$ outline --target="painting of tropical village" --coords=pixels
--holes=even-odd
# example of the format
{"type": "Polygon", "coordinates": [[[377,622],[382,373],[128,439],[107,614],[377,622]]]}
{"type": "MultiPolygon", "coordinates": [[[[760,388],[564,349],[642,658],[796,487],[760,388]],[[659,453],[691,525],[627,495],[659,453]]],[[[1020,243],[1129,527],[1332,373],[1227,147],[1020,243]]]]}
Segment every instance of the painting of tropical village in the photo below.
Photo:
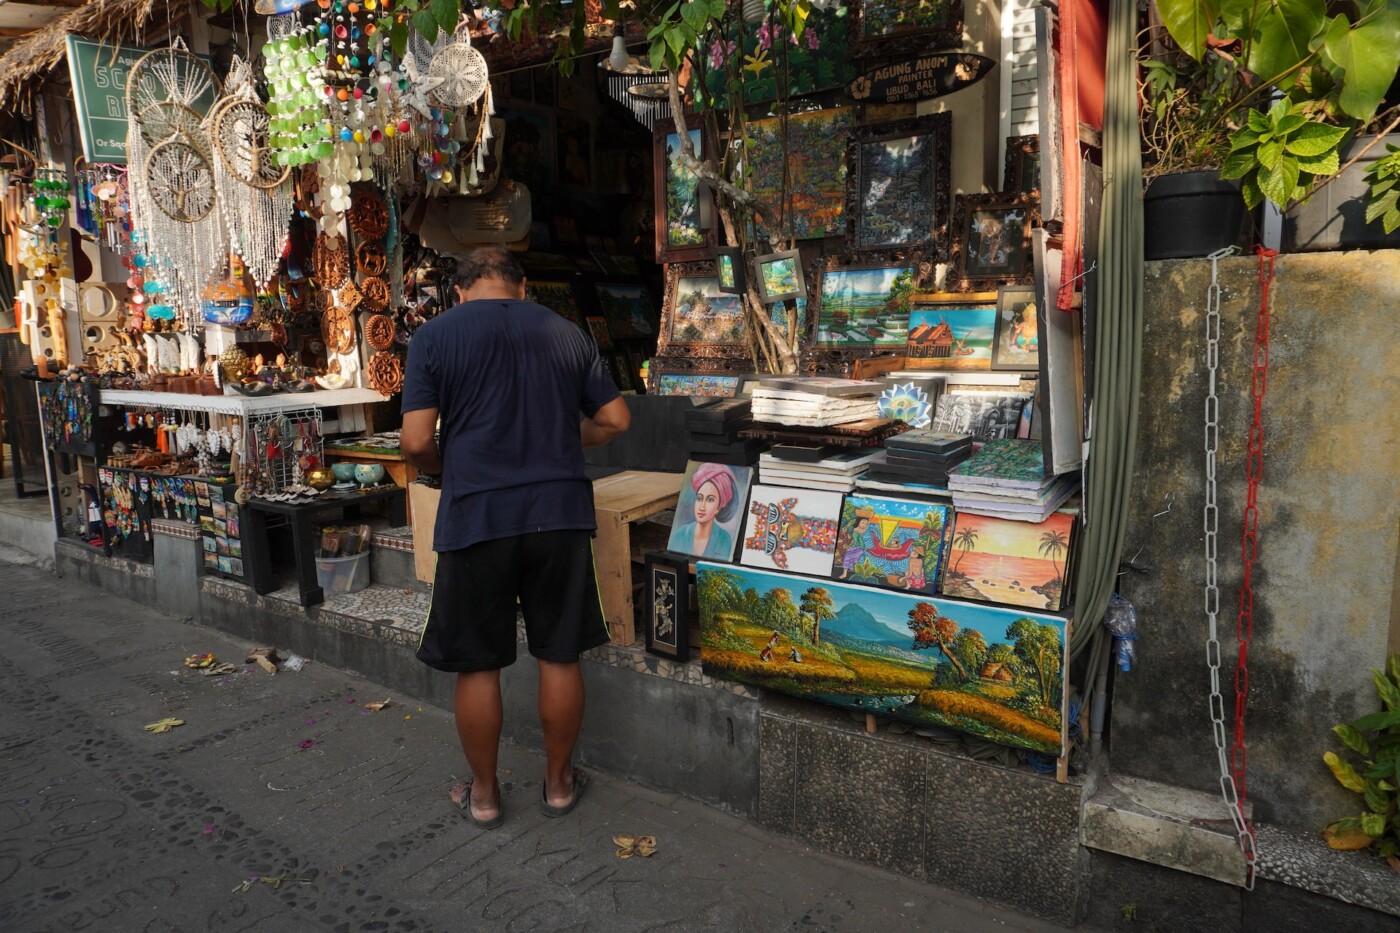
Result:
{"type": "Polygon", "coordinates": [[[746,125],[751,154],[749,186],[758,202],[786,212],[791,216],[783,218],[763,218],[769,239],[775,241],[787,239],[790,222],[792,237],[800,240],[845,235],[846,142],[854,125],[852,107],[791,115],[787,119],[788,144],[784,147],[782,139],[782,120],[777,118],[751,121],[746,125]]]}
{"type": "Polygon", "coordinates": [[[1064,605],[1066,566],[1076,515],[1061,510],[1039,524],[958,512],[954,528],[948,565],[943,582],[942,593],[963,598],[1004,603],[1038,609],[1056,610],[1064,605]]]}
{"type": "MultiPolygon", "coordinates": [[[[667,158],[665,176],[666,211],[665,216],[665,232],[667,245],[674,247],[698,245],[704,241],[704,235],[699,225],[698,177],[679,162],[680,138],[678,133],[669,133],[665,141],[667,158]]],[[[700,152],[701,138],[700,130],[694,129],[689,132],[693,153],[700,152]]]]}
{"type": "Polygon", "coordinates": [[[944,505],[881,497],[847,496],[842,508],[836,547],[836,579],[932,594],[936,590],[946,540],[951,530],[951,509],[944,505]]]}
{"type": "Polygon", "coordinates": [[[952,728],[995,742],[1053,755],[1061,755],[1066,621],[1062,618],[947,599],[795,577],[727,565],[700,563],[698,581],[704,673],[858,711],[882,714],[916,724],[952,728]]]}
{"type": "Polygon", "coordinates": [[[583,326],[573,294],[572,288],[568,283],[530,280],[527,283],[527,299],[550,309],[566,319],[578,325],[583,326]]]}
{"type": "Polygon", "coordinates": [[[907,346],[911,301],[914,291],[913,270],[910,266],[861,270],[841,269],[825,272],[822,277],[816,341],[821,346],[907,346]]]}
{"type": "Polygon", "coordinates": [[[933,369],[953,371],[989,370],[992,365],[994,332],[997,312],[995,307],[917,307],[910,311],[908,339],[908,366],[912,369],[933,369]]]}
{"type": "Polygon", "coordinates": [[[681,277],[676,281],[674,307],[671,313],[668,340],[670,344],[735,344],[744,342],[745,316],[739,296],[720,292],[718,276],[700,276],[696,277],[681,277]]]}

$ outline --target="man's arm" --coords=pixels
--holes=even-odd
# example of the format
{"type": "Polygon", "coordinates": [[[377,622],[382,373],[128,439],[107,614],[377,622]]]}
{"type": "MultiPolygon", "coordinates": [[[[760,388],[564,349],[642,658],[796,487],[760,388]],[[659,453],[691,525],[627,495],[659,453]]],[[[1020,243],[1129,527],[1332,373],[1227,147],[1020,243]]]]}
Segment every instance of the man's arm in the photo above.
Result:
{"type": "Polygon", "coordinates": [[[435,436],[439,412],[437,408],[412,410],[404,413],[400,437],[400,446],[407,462],[424,474],[436,477],[441,476],[443,467],[435,436]]]}
{"type": "Polygon", "coordinates": [[[598,409],[592,418],[584,418],[580,423],[582,446],[586,448],[603,446],[627,431],[630,426],[631,414],[624,398],[619,396],[598,409]]]}

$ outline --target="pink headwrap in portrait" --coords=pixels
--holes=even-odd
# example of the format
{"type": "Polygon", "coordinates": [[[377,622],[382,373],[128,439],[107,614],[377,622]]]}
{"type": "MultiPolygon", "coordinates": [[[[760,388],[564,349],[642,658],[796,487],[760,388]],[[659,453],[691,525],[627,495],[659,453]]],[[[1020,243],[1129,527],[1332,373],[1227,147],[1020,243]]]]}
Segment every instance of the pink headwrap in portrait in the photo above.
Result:
{"type": "Polygon", "coordinates": [[[726,466],[712,463],[704,463],[699,465],[692,477],[692,488],[697,492],[707,482],[713,483],[716,487],[719,497],[719,510],[722,512],[734,498],[735,490],[735,480],[732,472],[726,466]]]}

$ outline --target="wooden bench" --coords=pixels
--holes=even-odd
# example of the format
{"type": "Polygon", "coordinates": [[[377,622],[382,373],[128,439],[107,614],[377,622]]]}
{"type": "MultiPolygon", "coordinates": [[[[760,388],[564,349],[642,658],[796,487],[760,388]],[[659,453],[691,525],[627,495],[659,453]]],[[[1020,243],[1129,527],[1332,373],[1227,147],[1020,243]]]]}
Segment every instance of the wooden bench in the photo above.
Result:
{"type": "Polygon", "coordinates": [[[636,471],[626,471],[595,480],[593,486],[598,529],[595,544],[595,564],[603,610],[612,643],[631,646],[636,639],[632,582],[631,524],[677,506],[683,474],[636,471]]]}

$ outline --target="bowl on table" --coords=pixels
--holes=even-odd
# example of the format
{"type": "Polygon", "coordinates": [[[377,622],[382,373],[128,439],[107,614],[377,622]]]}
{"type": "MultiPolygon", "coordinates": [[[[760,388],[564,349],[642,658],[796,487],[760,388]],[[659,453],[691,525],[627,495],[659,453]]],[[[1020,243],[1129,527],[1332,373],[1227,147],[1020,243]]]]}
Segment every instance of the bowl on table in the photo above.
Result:
{"type": "Polygon", "coordinates": [[[356,464],[345,462],[339,462],[331,464],[331,469],[334,475],[335,480],[340,483],[349,483],[355,480],[355,470],[356,464]]]}
{"type": "Polygon", "coordinates": [[[363,487],[369,487],[378,485],[384,479],[385,469],[382,463],[362,463],[354,465],[354,479],[363,487]]]}

